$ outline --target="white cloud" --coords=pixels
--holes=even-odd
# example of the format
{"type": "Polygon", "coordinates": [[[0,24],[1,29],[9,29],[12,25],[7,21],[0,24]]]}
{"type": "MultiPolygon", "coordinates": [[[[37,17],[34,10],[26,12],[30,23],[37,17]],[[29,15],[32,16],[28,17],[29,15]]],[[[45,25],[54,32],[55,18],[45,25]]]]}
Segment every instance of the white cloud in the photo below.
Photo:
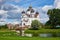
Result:
{"type": "Polygon", "coordinates": [[[13,22],[13,24],[20,24],[18,23],[20,22],[17,21],[13,22]]]}
{"type": "Polygon", "coordinates": [[[55,8],[59,8],[60,10],[60,0],[55,0],[54,5],[55,8]]]}
{"type": "Polygon", "coordinates": [[[59,8],[60,10],[60,2],[58,2],[56,8],[59,8]]]}
{"type": "Polygon", "coordinates": [[[19,0],[9,0],[17,3],[18,3],[21,1],[19,0]]]}
{"type": "Polygon", "coordinates": [[[0,11],[0,19],[4,19],[7,18],[8,14],[7,16],[7,11],[1,10],[0,11]]]}
{"type": "Polygon", "coordinates": [[[7,24],[11,23],[11,24],[19,24],[20,23],[20,20],[17,19],[8,19],[8,21],[6,21],[7,24]],[[11,20],[9,21],[9,20],[11,20]]]}
{"type": "Polygon", "coordinates": [[[17,18],[17,19],[20,18],[20,14],[23,10],[25,8],[20,7],[16,5],[11,4],[7,5],[9,4],[5,4],[5,6],[4,4],[2,10],[0,10],[0,15],[4,16],[1,18],[5,17],[9,18],[7,17],[12,18],[14,19],[17,18]]]}
{"type": "Polygon", "coordinates": [[[11,12],[15,12],[16,14],[16,12],[20,13],[25,9],[21,7],[15,7],[18,9],[14,10],[11,10],[11,12]]]}
{"type": "Polygon", "coordinates": [[[1,0],[0,0],[1,3],[3,1],[1,0]]]}
{"type": "Polygon", "coordinates": [[[19,16],[21,11],[24,9],[17,6],[16,5],[10,4],[9,5],[5,4],[4,6],[3,4],[3,7],[0,11],[0,25],[2,25],[6,23],[10,23],[9,22],[15,24],[19,23],[18,19],[19,21],[19,19],[15,17],[17,17],[21,18],[19,16]],[[12,18],[13,16],[13,19],[12,19],[8,21],[8,18],[6,18],[10,16],[12,18]],[[17,19],[18,20],[14,20],[14,18],[17,19]],[[13,20],[12,22],[10,21],[13,20]],[[6,22],[7,20],[8,22],[6,22]],[[12,13],[9,13],[10,12],[12,13]],[[11,14],[12,15],[10,15],[10,14],[11,14]],[[15,16],[14,17],[14,15],[15,15],[15,16]]]}
{"type": "Polygon", "coordinates": [[[0,22],[5,22],[7,20],[2,18],[1,17],[0,22]]]}
{"type": "Polygon", "coordinates": [[[0,25],[5,25],[7,23],[3,22],[0,22],[0,25]]]}
{"type": "Polygon", "coordinates": [[[20,12],[21,12],[26,9],[19,6],[12,4],[6,4],[4,5],[3,6],[2,10],[9,11],[20,12]]]}
{"type": "Polygon", "coordinates": [[[6,1],[7,0],[0,0],[0,6],[4,4],[6,1]]]}
{"type": "Polygon", "coordinates": [[[48,17],[44,18],[41,18],[40,21],[41,23],[45,23],[50,19],[48,17]]]}
{"type": "Polygon", "coordinates": [[[6,19],[2,18],[0,20],[0,25],[5,25],[6,23],[6,19]]]}
{"type": "Polygon", "coordinates": [[[0,14],[4,14],[8,12],[7,11],[1,10],[0,9],[0,14]]]}
{"type": "Polygon", "coordinates": [[[44,5],[46,6],[42,7],[42,10],[46,12],[50,9],[52,9],[54,7],[50,5],[44,5]]]}

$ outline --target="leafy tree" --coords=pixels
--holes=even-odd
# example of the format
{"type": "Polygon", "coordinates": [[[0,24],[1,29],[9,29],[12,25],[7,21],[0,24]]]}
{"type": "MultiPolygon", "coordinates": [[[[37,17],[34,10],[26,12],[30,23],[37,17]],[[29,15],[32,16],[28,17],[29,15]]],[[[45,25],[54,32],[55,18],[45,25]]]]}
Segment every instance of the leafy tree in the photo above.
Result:
{"type": "Polygon", "coordinates": [[[3,28],[5,28],[3,29],[7,28],[7,24],[3,25],[0,25],[0,29],[3,28]]]}
{"type": "Polygon", "coordinates": [[[46,23],[46,25],[52,26],[52,28],[54,28],[58,25],[60,25],[60,9],[50,9],[50,11],[49,9],[47,13],[49,17],[49,19],[46,23]]]}
{"type": "Polygon", "coordinates": [[[38,30],[40,25],[40,22],[37,20],[33,20],[31,24],[31,28],[34,30],[38,30]]]}

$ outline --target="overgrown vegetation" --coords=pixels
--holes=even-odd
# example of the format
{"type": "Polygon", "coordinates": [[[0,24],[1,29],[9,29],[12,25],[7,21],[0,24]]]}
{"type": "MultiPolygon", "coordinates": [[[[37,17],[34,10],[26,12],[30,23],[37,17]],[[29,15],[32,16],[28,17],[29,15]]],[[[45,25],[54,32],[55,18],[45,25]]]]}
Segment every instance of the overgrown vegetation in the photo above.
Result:
{"type": "Polygon", "coordinates": [[[7,24],[3,25],[0,25],[0,29],[6,29],[7,28],[7,24]]]}
{"type": "Polygon", "coordinates": [[[54,37],[48,38],[36,37],[23,37],[16,35],[16,33],[10,30],[4,30],[3,33],[1,29],[0,31],[0,40],[60,40],[60,37],[54,37]]]}
{"type": "Polygon", "coordinates": [[[38,30],[25,30],[26,33],[35,33],[33,32],[40,33],[60,33],[60,29],[42,29],[38,30]]]}
{"type": "Polygon", "coordinates": [[[41,27],[38,27],[42,25],[41,24],[38,20],[33,20],[31,24],[31,29],[33,30],[37,30],[41,27]]]}
{"type": "Polygon", "coordinates": [[[42,34],[47,33],[45,34],[50,33],[54,35],[59,34],[60,34],[60,29],[41,29],[39,30],[25,30],[25,33],[32,34],[35,36],[37,36],[42,33],[42,34]]]}
{"type": "Polygon", "coordinates": [[[59,25],[60,27],[60,9],[50,9],[49,11],[48,9],[47,15],[48,13],[49,19],[46,23],[45,25],[48,26],[50,26],[51,29],[57,28],[55,27],[59,25]]]}

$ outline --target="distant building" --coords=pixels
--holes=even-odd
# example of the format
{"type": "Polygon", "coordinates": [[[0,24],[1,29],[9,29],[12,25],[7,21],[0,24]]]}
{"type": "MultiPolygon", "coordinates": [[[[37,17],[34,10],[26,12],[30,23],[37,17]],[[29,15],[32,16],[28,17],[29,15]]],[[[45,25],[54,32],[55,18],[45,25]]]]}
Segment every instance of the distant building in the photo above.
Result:
{"type": "Polygon", "coordinates": [[[8,24],[7,25],[8,29],[13,29],[13,25],[10,23],[8,24]]]}
{"type": "Polygon", "coordinates": [[[10,23],[8,24],[7,25],[8,29],[14,29],[19,28],[19,26],[21,25],[17,24],[14,25],[10,23]]]}

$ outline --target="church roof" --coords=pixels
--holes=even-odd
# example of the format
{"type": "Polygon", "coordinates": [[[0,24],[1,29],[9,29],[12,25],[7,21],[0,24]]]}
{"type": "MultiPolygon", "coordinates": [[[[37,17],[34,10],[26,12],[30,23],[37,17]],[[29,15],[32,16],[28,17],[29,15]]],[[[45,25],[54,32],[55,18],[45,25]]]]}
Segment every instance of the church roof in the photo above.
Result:
{"type": "Polygon", "coordinates": [[[31,13],[35,12],[34,11],[34,9],[31,9],[31,13]]]}
{"type": "Polygon", "coordinates": [[[25,13],[25,11],[22,11],[22,13],[25,13]]]}
{"type": "Polygon", "coordinates": [[[39,12],[36,12],[36,14],[39,14],[39,12]]]}
{"type": "Polygon", "coordinates": [[[29,7],[30,8],[32,8],[31,4],[29,7]]]}
{"type": "Polygon", "coordinates": [[[31,11],[32,14],[34,12],[34,9],[31,7],[33,6],[29,6],[29,9],[28,7],[27,11],[31,11]]]}

